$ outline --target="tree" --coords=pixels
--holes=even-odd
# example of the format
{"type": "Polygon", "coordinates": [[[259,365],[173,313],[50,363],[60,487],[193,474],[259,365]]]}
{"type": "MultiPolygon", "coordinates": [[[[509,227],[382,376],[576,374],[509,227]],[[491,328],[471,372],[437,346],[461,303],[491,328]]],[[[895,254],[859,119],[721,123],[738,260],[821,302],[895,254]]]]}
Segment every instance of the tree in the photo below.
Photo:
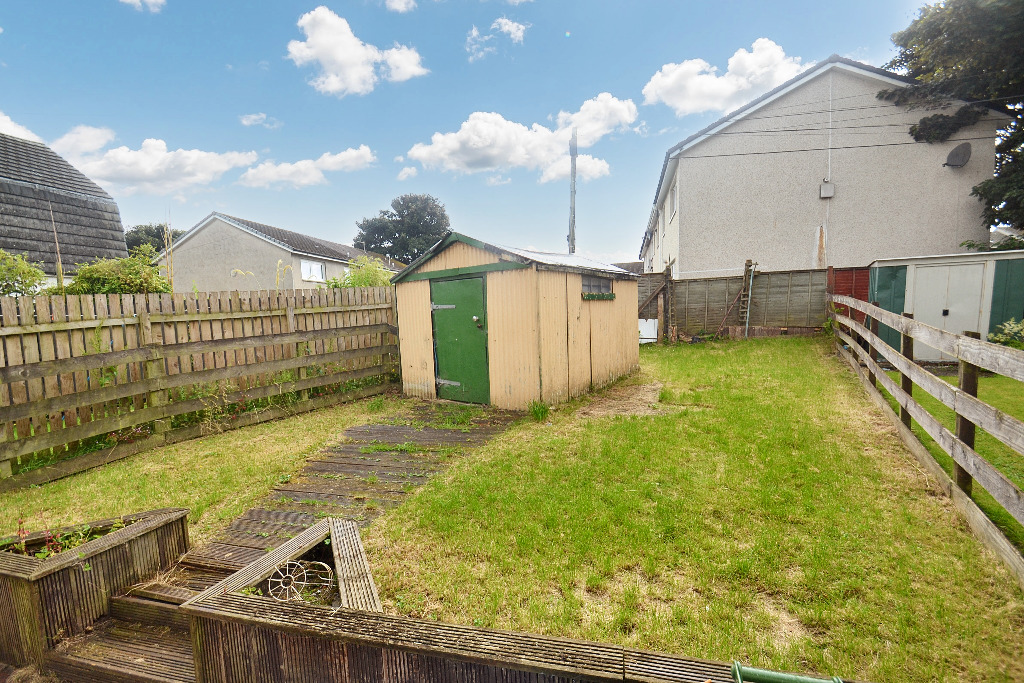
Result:
{"type": "Polygon", "coordinates": [[[45,281],[46,277],[44,271],[30,263],[24,255],[12,255],[0,248],[0,296],[30,295],[35,293],[45,281]]]}
{"type": "MultiPolygon", "coordinates": [[[[149,244],[159,253],[165,249],[165,231],[167,227],[165,223],[151,223],[130,227],[125,232],[126,245],[129,253],[143,244],[149,244]]],[[[187,231],[172,228],[171,233],[172,243],[187,231]]]]}
{"type": "Polygon", "coordinates": [[[359,230],[353,243],[367,251],[385,255],[400,262],[408,264],[449,233],[449,219],[444,207],[435,197],[428,195],[406,194],[391,201],[391,210],[382,210],[377,217],[365,218],[356,224],[359,230]]]}
{"type": "Polygon", "coordinates": [[[134,249],[129,257],[117,259],[100,259],[90,264],[80,264],[71,283],[64,287],[67,294],[91,294],[164,293],[171,292],[171,287],[167,279],[160,275],[158,267],[151,264],[157,254],[153,246],[147,243],[134,249]]]}
{"type": "Polygon", "coordinates": [[[326,282],[327,288],[369,287],[388,286],[390,282],[391,272],[386,269],[382,262],[378,259],[363,255],[356,258],[347,272],[340,278],[329,278],[326,282]]]}
{"type": "Polygon", "coordinates": [[[959,130],[978,122],[987,106],[1006,113],[1012,120],[999,132],[994,177],[979,184],[971,192],[984,203],[984,219],[990,226],[1007,226],[1019,230],[1024,229],[1024,3],[1019,0],[946,0],[922,8],[918,17],[905,29],[892,36],[899,54],[885,66],[904,72],[917,81],[912,86],[879,92],[879,97],[897,103],[931,108],[942,107],[952,98],[975,103],[963,105],[951,113],[938,113],[923,117],[909,131],[916,141],[945,141],[959,130]]]}

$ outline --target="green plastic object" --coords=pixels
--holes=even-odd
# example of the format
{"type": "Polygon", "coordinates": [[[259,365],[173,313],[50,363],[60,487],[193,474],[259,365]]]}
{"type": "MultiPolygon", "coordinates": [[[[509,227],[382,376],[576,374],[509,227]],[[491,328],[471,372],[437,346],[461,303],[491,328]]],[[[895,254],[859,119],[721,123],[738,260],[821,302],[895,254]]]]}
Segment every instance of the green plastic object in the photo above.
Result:
{"type": "Polygon", "coordinates": [[[826,681],[833,683],[843,683],[842,679],[838,677],[826,679],[779,672],[744,666],[738,661],[734,661],[732,667],[732,673],[735,683],[822,683],[826,681]]]}

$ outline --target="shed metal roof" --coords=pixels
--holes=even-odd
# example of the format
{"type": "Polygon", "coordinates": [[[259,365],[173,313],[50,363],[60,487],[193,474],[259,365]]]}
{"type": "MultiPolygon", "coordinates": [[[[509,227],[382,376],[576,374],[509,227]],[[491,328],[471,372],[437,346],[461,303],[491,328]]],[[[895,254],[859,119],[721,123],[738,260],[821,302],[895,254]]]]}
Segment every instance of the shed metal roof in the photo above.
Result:
{"type": "Polygon", "coordinates": [[[0,133],[0,248],[14,254],[25,254],[29,261],[40,264],[45,272],[51,276],[56,274],[57,248],[58,243],[65,272],[73,272],[75,264],[89,262],[101,258],[118,258],[127,256],[124,234],[117,205],[105,191],[44,144],[0,133]]]}
{"type": "Polygon", "coordinates": [[[575,254],[567,254],[535,251],[486,243],[456,232],[451,232],[391,279],[393,283],[398,283],[413,273],[423,264],[452,244],[459,242],[504,256],[506,260],[536,264],[539,269],[560,270],[590,274],[619,279],[636,279],[637,275],[616,266],[604,263],[575,254]]]}

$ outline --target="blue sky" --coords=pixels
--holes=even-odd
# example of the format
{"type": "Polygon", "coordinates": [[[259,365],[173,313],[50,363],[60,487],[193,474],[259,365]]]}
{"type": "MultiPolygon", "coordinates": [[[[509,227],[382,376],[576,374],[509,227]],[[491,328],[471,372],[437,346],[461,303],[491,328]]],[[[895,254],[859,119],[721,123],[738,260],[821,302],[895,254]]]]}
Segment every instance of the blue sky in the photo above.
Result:
{"type": "Polygon", "coordinates": [[[577,230],[578,252],[607,261],[636,259],[666,148],[833,52],[878,66],[894,55],[889,35],[911,23],[921,3],[901,0],[841,2],[490,0],[364,0],[325,2],[213,0],[7,0],[0,4],[0,131],[45,141],[115,196],[126,226],[170,219],[175,228],[189,228],[213,210],[349,244],[361,218],[375,215],[401,193],[430,193],[446,204],[453,229],[485,240],[521,247],[563,252],[568,224],[568,137],[575,124],[580,136],[577,230]]]}

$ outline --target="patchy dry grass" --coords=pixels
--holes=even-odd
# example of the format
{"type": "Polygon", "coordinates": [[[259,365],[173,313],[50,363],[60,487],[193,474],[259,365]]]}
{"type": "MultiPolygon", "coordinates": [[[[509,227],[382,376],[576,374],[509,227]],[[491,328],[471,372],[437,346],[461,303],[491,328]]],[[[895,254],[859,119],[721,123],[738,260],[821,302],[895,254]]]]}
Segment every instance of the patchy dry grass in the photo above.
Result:
{"type": "Polygon", "coordinates": [[[20,518],[24,518],[27,529],[41,529],[162,507],[189,507],[192,543],[202,542],[269,493],[270,489],[283,478],[291,476],[302,467],[306,457],[338,438],[346,428],[395,413],[404,402],[388,397],[382,407],[376,398],[336,406],[164,447],[42,486],[0,494],[0,536],[15,532],[20,518]]]}
{"type": "Polygon", "coordinates": [[[754,665],[871,680],[1024,680],[1024,595],[1005,570],[971,535],[946,498],[939,497],[855,380],[818,339],[783,339],[644,349],[643,375],[626,381],[632,387],[661,382],[661,408],[653,415],[583,417],[586,400],[552,411],[547,424],[524,422],[462,460],[368,530],[365,541],[386,608],[392,612],[453,622],[603,641],[721,660],[739,659],[754,665]]]}

